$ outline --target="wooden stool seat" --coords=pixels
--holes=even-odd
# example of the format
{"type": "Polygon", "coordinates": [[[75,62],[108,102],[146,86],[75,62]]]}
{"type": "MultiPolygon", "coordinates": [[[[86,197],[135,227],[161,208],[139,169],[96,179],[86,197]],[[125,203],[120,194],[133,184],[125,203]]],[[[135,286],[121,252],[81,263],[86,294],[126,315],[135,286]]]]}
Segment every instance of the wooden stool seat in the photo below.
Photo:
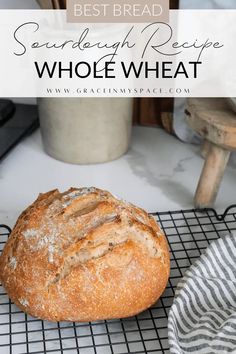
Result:
{"type": "Polygon", "coordinates": [[[212,207],[214,204],[227,163],[229,159],[231,151],[236,150],[236,115],[228,106],[226,100],[222,99],[191,99],[188,101],[187,116],[187,120],[190,127],[200,135],[204,140],[203,150],[202,153],[205,158],[205,162],[199,181],[195,195],[194,201],[197,208],[201,208],[212,207]]]}

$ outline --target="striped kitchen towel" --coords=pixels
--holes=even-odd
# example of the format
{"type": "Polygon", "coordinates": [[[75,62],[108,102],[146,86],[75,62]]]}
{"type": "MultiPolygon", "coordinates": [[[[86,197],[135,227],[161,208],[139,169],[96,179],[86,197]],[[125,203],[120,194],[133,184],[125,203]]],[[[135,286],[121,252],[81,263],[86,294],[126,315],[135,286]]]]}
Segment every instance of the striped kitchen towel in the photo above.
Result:
{"type": "Polygon", "coordinates": [[[170,349],[170,354],[183,354],[187,353],[210,354],[236,353],[236,234],[229,235],[212,242],[205,252],[194,265],[191,266],[177,287],[174,301],[169,314],[168,330],[170,349]]]}

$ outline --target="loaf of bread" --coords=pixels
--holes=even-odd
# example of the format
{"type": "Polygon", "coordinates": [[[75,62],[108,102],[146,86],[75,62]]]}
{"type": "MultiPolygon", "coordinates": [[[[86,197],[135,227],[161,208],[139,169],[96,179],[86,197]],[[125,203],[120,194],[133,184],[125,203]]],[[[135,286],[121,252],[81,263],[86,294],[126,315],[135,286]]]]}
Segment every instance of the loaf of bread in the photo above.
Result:
{"type": "Polygon", "coordinates": [[[20,309],[33,316],[51,321],[89,321],[127,317],[137,314],[154,304],[164,291],[168,280],[170,264],[168,246],[164,235],[154,219],[141,209],[114,197],[109,192],[93,188],[72,189],[61,194],[58,190],[51,191],[45,194],[40,194],[37,200],[21,214],[7,242],[0,258],[0,279],[9,296],[20,309]]]}

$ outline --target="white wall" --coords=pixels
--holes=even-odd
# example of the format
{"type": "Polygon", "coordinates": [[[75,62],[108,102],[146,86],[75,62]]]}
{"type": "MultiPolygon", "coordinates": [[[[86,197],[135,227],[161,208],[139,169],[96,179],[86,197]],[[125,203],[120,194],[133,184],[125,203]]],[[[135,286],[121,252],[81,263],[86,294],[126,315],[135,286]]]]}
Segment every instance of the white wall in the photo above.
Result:
{"type": "Polygon", "coordinates": [[[236,9],[236,0],[206,0],[202,1],[196,0],[180,0],[180,6],[181,8],[198,9],[196,8],[202,9],[213,8],[232,9],[236,9]]]}
{"type": "Polygon", "coordinates": [[[39,7],[35,0],[0,0],[0,9],[6,8],[9,9],[26,9],[39,8],[39,7]]]}

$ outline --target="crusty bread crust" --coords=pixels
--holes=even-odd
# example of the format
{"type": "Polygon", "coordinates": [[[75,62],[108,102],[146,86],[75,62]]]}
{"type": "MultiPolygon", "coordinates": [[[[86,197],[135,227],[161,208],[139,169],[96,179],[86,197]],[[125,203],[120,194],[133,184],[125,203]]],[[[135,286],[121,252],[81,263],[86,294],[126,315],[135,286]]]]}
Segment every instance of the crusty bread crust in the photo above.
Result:
{"type": "Polygon", "coordinates": [[[21,214],[0,257],[0,275],[1,281],[10,297],[20,309],[33,316],[52,321],[89,321],[127,317],[137,314],[154,304],[165,289],[169,276],[170,264],[168,246],[164,235],[154,219],[141,209],[116,198],[109,193],[92,187],[80,189],[72,188],[63,194],[56,190],[44,194],[40,194],[37,200],[21,214]]]}

